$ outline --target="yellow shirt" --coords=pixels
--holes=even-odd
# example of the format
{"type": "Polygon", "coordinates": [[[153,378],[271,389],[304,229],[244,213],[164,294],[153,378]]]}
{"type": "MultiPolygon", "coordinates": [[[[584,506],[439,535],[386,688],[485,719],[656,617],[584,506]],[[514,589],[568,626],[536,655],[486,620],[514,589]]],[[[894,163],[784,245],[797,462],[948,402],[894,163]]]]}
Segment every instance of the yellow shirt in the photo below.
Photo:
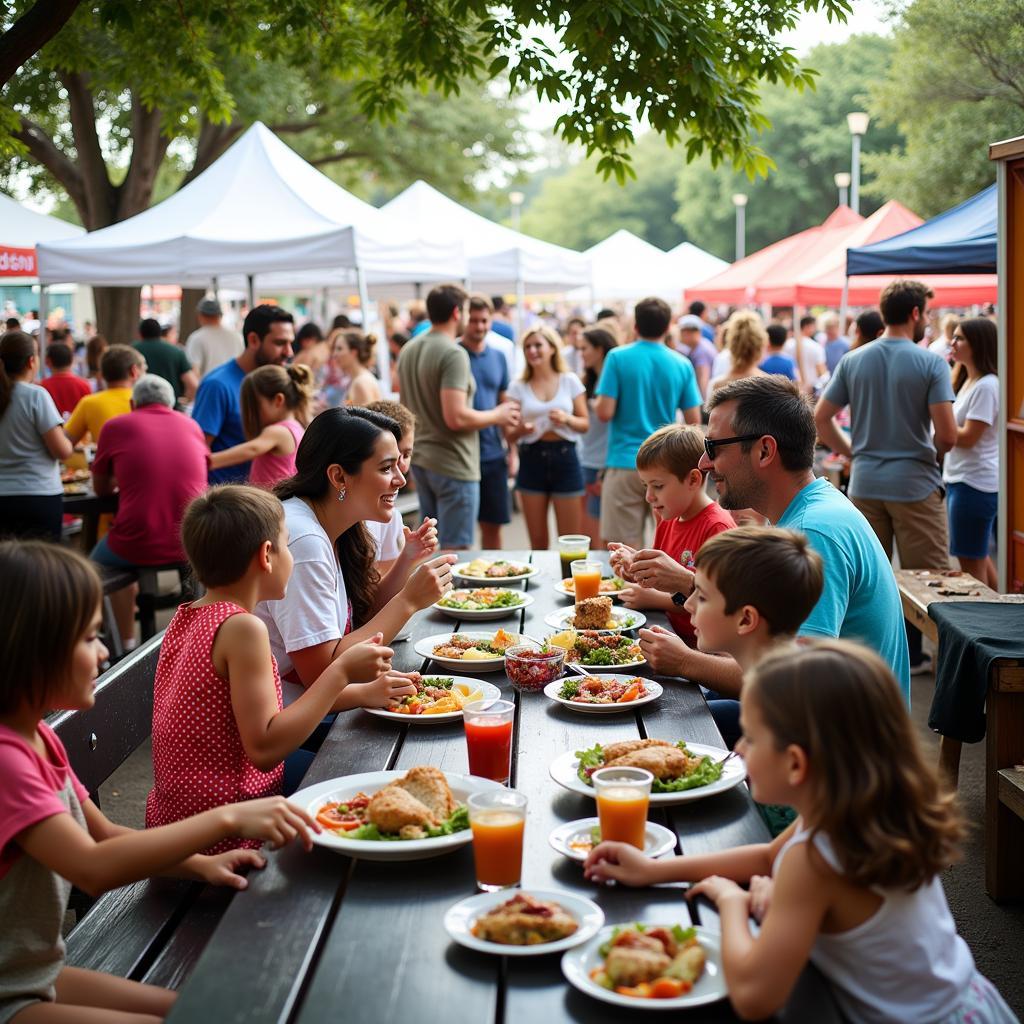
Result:
{"type": "Polygon", "coordinates": [[[65,430],[73,437],[80,439],[87,433],[91,436],[93,443],[97,441],[102,427],[110,418],[131,412],[131,388],[113,388],[85,396],[79,401],[65,426],[65,430]]]}

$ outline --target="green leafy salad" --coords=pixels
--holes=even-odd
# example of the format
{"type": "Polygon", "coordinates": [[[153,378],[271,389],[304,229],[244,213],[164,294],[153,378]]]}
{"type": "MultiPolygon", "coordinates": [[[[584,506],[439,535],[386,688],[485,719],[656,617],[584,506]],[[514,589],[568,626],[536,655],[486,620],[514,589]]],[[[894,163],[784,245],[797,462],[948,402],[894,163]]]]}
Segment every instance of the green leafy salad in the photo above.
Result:
{"type": "MultiPolygon", "coordinates": [[[[463,831],[469,828],[468,808],[461,804],[437,827],[424,827],[424,838],[437,838],[463,831]]],[[[344,834],[345,839],[376,841],[403,841],[404,837],[397,834],[382,834],[374,823],[368,823],[344,834]]]]}
{"type": "Polygon", "coordinates": [[[468,589],[453,590],[436,603],[442,607],[465,611],[479,611],[518,607],[525,603],[523,594],[510,589],[496,588],[480,588],[472,590],[468,589]]]}
{"type": "MultiPolygon", "coordinates": [[[[651,789],[651,793],[676,793],[705,786],[717,781],[722,777],[723,767],[707,755],[699,756],[690,752],[684,741],[679,740],[674,745],[674,749],[681,750],[686,757],[686,766],[683,774],[676,777],[660,778],[655,775],[651,789]]],[[[590,778],[593,772],[605,766],[604,750],[600,743],[591,748],[575,752],[578,759],[577,776],[587,785],[593,785],[590,778]]],[[[627,758],[614,758],[617,765],[627,765],[627,758]]],[[[673,750],[673,745],[667,743],[663,745],[673,750]]]]}

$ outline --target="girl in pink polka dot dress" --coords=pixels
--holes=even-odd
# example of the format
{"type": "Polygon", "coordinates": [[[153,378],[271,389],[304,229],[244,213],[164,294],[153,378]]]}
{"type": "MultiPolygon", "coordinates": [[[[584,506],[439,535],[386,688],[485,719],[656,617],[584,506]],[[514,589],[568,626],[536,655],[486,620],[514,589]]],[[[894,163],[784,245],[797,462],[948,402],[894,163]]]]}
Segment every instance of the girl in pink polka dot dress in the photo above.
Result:
{"type": "MultiPolygon", "coordinates": [[[[388,674],[392,650],[379,645],[380,635],[351,648],[329,666],[295,702],[282,709],[281,682],[264,623],[251,613],[257,602],[282,598],[292,567],[282,506],[272,494],[246,485],[217,487],[191,502],[182,523],[182,541],[196,577],[208,590],[203,598],[179,608],[165,634],[154,685],[153,746],[154,786],[147,799],[146,826],[151,827],[173,822],[211,807],[282,793],[284,757],[296,751],[329,710],[350,680],[388,674]]],[[[225,839],[209,849],[215,852],[253,844],[253,840],[225,839]]]]}

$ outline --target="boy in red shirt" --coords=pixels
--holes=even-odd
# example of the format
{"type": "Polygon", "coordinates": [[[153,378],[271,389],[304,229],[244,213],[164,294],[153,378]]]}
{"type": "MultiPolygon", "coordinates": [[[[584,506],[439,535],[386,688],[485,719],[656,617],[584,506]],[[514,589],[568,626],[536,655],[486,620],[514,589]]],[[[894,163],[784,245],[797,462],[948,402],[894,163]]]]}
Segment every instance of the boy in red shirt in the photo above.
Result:
{"type": "Polygon", "coordinates": [[[665,611],[673,628],[683,639],[692,644],[695,638],[690,616],[682,606],[692,590],[694,561],[697,552],[707,539],[736,526],[735,520],[705,492],[705,474],[697,466],[704,452],[703,434],[697,427],[673,424],[655,431],[641,445],[636,458],[637,471],[646,488],[646,500],[653,510],[657,522],[652,549],[635,550],[623,544],[610,543],[612,569],[630,584],[620,594],[624,606],[634,609],[654,608],[665,611]]]}
{"type": "Polygon", "coordinates": [[[93,392],[89,383],[72,372],[73,352],[69,345],[63,342],[54,342],[49,345],[45,354],[46,365],[51,371],[51,376],[43,379],[40,384],[51,396],[60,414],[67,420],[81,398],[93,392]]]}

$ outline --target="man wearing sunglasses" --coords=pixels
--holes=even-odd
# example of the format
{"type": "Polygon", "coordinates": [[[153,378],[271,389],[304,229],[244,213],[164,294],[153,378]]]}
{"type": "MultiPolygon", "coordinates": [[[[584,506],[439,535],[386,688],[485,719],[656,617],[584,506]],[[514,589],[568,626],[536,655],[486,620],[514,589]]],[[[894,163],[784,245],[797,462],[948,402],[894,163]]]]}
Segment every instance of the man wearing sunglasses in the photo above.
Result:
{"type": "MultiPolygon", "coordinates": [[[[730,511],[752,508],[775,525],[804,533],[825,564],[825,584],[821,598],[798,633],[805,636],[853,639],[875,649],[891,666],[909,703],[909,660],[900,599],[891,566],[869,523],[847,498],[812,471],[816,434],[812,410],[794,382],[777,375],[738,379],[715,391],[707,402],[711,413],[700,466],[716,484],[719,504],[730,511]]],[[[640,631],[640,643],[649,662],[657,673],[683,676],[703,683],[727,697],[738,697],[743,680],[734,660],[689,649],[680,638],[657,627],[640,631]]]]}

